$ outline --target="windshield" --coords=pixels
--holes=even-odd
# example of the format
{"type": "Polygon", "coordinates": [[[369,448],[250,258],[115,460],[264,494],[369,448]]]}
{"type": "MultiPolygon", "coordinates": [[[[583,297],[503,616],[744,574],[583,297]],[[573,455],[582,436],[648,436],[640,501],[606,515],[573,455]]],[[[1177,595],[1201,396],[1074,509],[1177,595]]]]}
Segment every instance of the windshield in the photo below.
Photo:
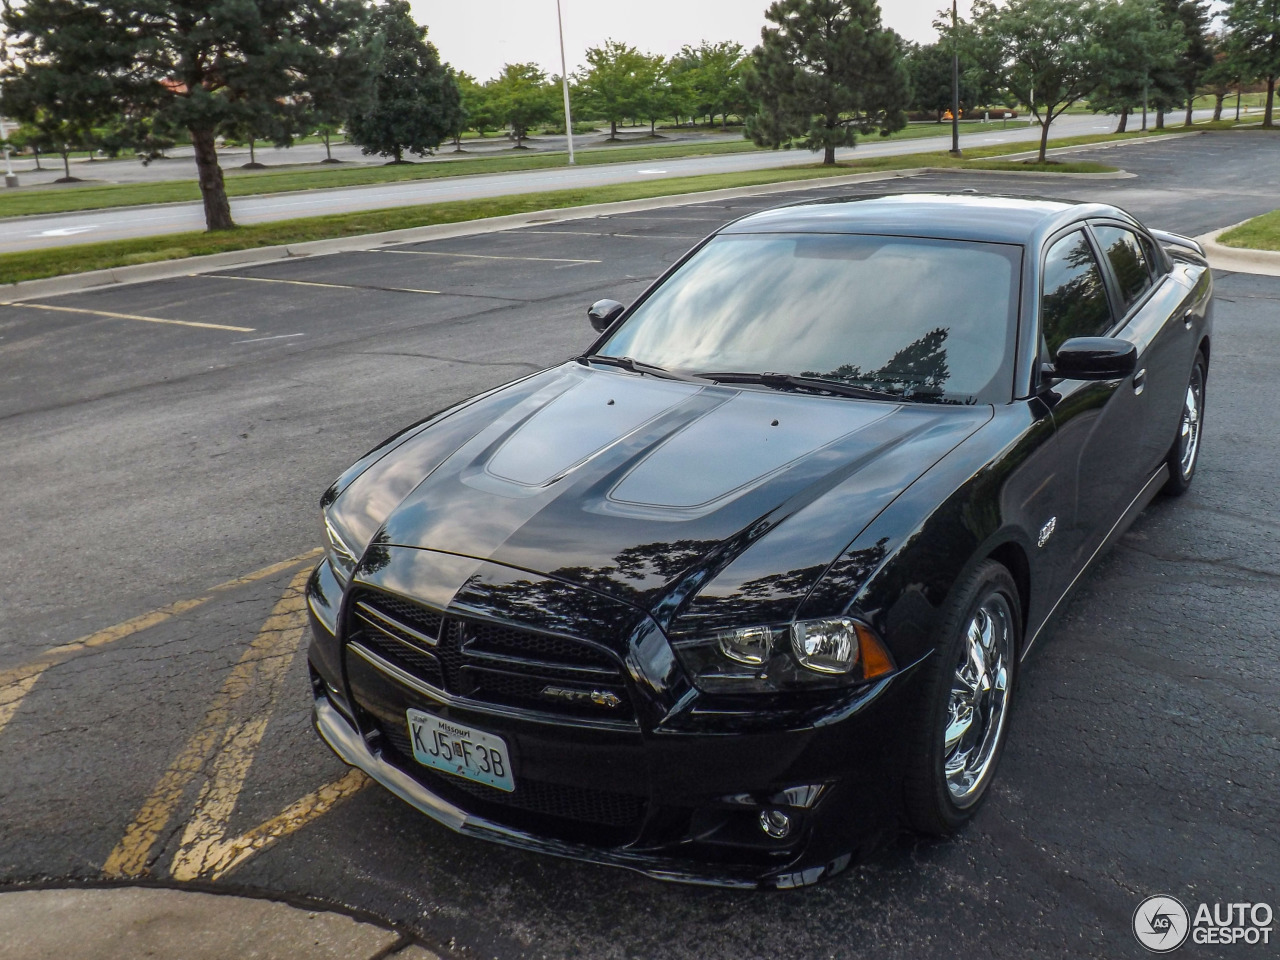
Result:
{"type": "Polygon", "coordinates": [[[1021,247],[1006,244],[876,236],[748,234],[716,236],[640,304],[597,353],[694,373],[776,373],[834,380],[898,398],[964,403],[1001,403],[1010,399],[1021,255],[1021,247]]]}

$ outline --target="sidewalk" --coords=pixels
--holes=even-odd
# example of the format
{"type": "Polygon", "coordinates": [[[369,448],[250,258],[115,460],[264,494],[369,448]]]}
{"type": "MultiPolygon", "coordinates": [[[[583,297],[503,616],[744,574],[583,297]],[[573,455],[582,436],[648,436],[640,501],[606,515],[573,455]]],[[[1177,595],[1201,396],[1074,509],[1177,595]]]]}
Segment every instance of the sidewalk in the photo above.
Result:
{"type": "Polygon", "coordinates": [[[273,901],[227,895],[145,887],[114,887],[0,892],[0,960],[304,960],[439,960],[438,956],[390,929],[333,912],[308,910],[273,901]]]}

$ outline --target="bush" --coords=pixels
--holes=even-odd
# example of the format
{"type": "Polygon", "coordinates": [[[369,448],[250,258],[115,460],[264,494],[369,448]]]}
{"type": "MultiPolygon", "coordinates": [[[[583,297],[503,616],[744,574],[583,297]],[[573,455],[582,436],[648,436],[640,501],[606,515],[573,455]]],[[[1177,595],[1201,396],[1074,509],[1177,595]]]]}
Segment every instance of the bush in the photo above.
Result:
{"type": "MultiPolygon", "coordinates": [[[[599,132],[595,123],[591,121],[574,121],[573,126],[574,134],[579,135],[599,132]]],[[[565,131],[564,123],[562,122],[552,124],[548,124],[541,128],[540,133],[544,135],[563,135],[565,131]]]]}

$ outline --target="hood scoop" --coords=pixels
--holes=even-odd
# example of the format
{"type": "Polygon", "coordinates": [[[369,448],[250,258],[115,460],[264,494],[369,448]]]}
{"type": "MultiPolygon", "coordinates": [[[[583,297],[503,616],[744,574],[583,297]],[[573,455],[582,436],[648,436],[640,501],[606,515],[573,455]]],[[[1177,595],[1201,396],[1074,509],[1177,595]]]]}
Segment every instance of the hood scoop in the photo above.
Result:
{"type": "Polygon", "coordinates": [[[701,385],[670,381],[654,381],[635,376],[620,384],[617,375],[586,377],[538,410],[505,440],[485,465],[485,472],[497,478],[528,487],[542,487],[554,482],[657,417],[688,400],[702,390],[701,385]]]}
{"type": "Polygon", "coordinates": [[[624,476],[607,497],[615,504],[702,512],[765,481],[797,461],[816,454],[841,439],[862,430],[899,409],[895,404],[828,403],[817,417],[812,398],[745,391],[711,409],[681,431],[667,438],[624,476]]]}

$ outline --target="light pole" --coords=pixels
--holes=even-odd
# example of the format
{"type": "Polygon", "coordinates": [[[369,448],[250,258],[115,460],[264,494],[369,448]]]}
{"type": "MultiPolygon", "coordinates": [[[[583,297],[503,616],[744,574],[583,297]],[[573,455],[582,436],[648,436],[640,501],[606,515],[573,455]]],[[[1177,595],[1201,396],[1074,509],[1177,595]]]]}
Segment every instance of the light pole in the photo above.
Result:
{"type": "Polygon", "coordinates": [[[556,0],[562,70],[562,83],[565,121],[568,149],[568,162],[571,166],[575,163],[574,152],[572,122],[566,60],[564,49],[564,43],[563,26],[560,0],[556,0]]]}
{"type": "Polygon", "coordinates": [[[950,156],[958,158],[963,156],[959,144],[959,115],[960,109],[959,86],[958,28],[957,0],[953,0],[952,21],[953,71],[952,136],[952,144],[950,156]]]}

